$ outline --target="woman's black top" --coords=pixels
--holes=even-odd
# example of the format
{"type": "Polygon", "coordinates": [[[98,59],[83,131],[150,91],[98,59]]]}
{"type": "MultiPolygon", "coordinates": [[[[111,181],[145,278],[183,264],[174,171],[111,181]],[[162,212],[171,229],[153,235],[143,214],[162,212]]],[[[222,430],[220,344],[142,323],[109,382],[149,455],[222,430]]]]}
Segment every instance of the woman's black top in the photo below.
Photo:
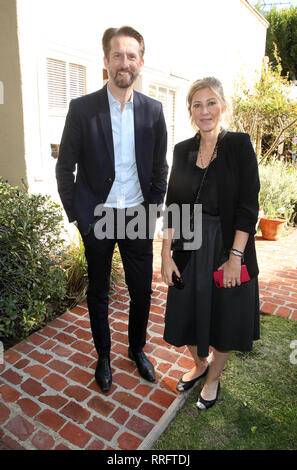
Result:
{"type": "MultiPolygon", "coordinates": [[[[211,162],[208,170],[199,199],[199,203],[202,204],[202,212],[211,215],[215,216],[219,215],[219,209],[217,189],[215,171],[216,159],[211,162]]],[[[201,184],[206,169],[203,169],[196,165],[195,166],[194,170],[193,187],[193,191],[197,194],[201,184]]]]}

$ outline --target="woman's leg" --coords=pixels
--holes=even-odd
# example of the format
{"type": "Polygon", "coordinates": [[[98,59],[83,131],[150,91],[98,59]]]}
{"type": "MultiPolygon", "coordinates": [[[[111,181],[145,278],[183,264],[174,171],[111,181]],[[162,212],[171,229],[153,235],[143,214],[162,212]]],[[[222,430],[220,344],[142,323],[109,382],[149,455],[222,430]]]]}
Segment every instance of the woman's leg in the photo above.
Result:
{"type": "Polygon", "coordinates": [[[204,357],[200,358],[197,353],[197,346],[193,346],[189,345],[187,346],[195,362],[195,366],[187,373],[182,377],[183,382],[184,381],[188,381],[193,380],[193,379],[198,377],[203,374],[206,369],[208,364],[207,359],[207,357],[204,357]]]}
{"type": "Polygon", "coordinates": [[[206,400],[212,400],[216,398],[217,389],[220,376],[224,368],[226,362],[230,356],[231,352],[229,351],[227,352],[219,351],[213,348],[213,356],[205,382],[203,388],[201,392],[201,396],[206,400]]]}

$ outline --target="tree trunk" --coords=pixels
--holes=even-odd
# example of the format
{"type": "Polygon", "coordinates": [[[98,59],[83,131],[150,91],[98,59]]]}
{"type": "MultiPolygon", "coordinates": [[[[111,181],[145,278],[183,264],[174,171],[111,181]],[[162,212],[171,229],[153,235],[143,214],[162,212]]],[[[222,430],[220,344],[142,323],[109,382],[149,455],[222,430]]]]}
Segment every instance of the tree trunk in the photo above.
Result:
{"type": "Polygon", "coordinates": [[[257,125],[256,138],[256,155],[258,159],[261,157],[262,143],[262,136],[263,132],[262,127],[261,125],[257,125]]]}

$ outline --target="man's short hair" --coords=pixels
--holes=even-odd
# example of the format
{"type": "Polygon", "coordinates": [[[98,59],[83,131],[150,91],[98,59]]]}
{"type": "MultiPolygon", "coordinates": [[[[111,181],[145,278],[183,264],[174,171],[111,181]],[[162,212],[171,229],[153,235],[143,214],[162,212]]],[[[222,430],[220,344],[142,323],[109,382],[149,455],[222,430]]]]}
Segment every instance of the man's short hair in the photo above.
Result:
{"type": "Polygon", "coordinates": [[[138,41],[139,45],[139,51],[141,60],[144,56],[145,48],[144,40],[141,34],[136,31],[136,30],[129,26],[123,26],[119,28],[108,28],[104,33],[102,39],[102,43],[103,47],[104,55],[109,60],[110,48],[111,48],[110,43],[112,38],[118,36],[125,36],[134,38],[138,41]]]}

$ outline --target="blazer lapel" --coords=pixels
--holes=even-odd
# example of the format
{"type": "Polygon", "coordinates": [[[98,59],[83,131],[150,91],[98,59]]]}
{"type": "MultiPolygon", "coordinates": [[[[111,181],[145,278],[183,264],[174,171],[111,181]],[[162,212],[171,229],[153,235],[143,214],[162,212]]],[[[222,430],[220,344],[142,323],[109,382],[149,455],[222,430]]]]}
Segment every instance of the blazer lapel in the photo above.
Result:
{"type": "Polygon", "coordinates": [[[144,125],[143,127],[144,119],[144,106],[141,106],[140,99],[138,93],[134,91],[133,93],[134,113],[134,118],[135,140],[135,149],[136,161],[138,172],[141,170],[141,161],[143,142],[143,138],[142,140],[144,125]]]}
{"type": "Polygon", "coordinates": [[[99,118],[102,128],[104,137],[108,151],[109,156],[114,166],[114,153],[113,140],[111,120],[109,105],[107,91],[107,84],[102,88],[99,100],[99,113],[98,111],[99,118]]]}

